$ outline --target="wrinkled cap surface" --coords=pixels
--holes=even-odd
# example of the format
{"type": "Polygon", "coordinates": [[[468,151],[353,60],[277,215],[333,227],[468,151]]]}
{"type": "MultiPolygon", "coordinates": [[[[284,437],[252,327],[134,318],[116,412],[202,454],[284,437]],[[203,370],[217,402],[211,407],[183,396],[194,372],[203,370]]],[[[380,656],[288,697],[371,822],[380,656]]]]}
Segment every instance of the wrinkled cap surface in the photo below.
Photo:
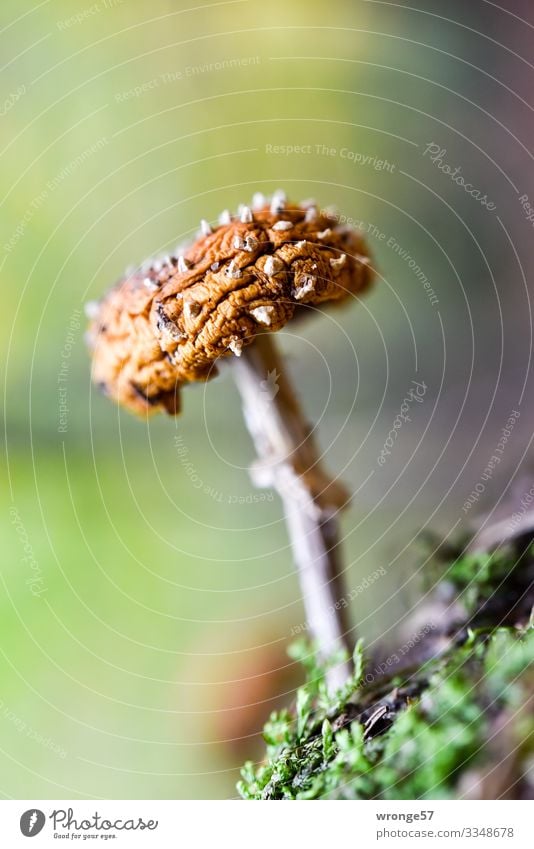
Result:
{"type": "Polygon", "coordinates": [[[222,357],[239,355],[258,333],[278,331],[297,315],[303,315],[328,303],[339,302],[364,291],[371,283],[373,275],[365,242],[357,230],[337,223],[335,216],[319,210],[315,205],[290,205],[277,193],[270,204],[260,203],[255,210],[243,206],[235,219],[224,213],[221,224],[213,229],[203,221],[202,235],[179,255],[146,264],[144,268],[126,276],[93,310],[88,340],[93,351],[93,379],[104,391],[124,405],[140,413],[159,408],[174,414],[179,411],[179,390],[186,382],[207,380],[216,374],[216,361],[222,357]]]}

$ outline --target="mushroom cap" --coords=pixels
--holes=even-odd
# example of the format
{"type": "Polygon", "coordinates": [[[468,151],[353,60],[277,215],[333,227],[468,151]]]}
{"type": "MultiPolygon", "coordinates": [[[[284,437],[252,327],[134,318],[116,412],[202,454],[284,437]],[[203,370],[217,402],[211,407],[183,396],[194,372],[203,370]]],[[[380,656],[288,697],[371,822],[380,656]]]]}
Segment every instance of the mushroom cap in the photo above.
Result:
{"type": "Polygon", "coordinates": [[[122,405],[140,414],[150,410],[164,409],[171,414],[179,413],[179,394],[175,369],[163,351],[154,332],[150,319],[150,313],[154,292],[147,288],[144,282],[146,278],[137,273],[125,278],[107,294],[98,307],[98,312],[91,322],[87,336],[87,340],[93,354],[92,379],[103,392],[116,400],[122,405]]]}
{"type": "Polygon", "coordinates": [[[368,288],[373,278],[368,251],[359,230],[339,224],[333,214],[318,210],[315,205],[288,205],[278,192],[271,202],[253,210],[243,206],[234,220],[226,213],[225,222],[213,230],[203,221],[201,235],[179,256],[152,263],[122,279],[98,305],[89,328],[89,343],[93,351],[93,380],[111,396],[139,414],[160,408],[172,414],[179,412],[179,390],[186,382],[207,380],[217,373],[215,362],[221,357],[238,355],[260,332],[275,332],[310,308],[341,301],[368,288]]]}

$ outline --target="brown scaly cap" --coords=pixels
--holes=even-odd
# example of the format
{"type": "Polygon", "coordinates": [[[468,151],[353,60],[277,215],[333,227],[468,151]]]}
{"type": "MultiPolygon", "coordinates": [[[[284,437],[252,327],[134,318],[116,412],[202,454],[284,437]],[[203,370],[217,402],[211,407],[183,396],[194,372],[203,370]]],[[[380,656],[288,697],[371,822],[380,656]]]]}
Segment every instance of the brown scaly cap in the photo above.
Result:
{"type": "Polygon", "coordinates": [[[93,353],[92,379],[100,389],[123,405],[140,414],[153,409],[164,409],[171,414],[179,413],[179,396],[175,368],[163,352],[150,322],[150,310],[154,296],[152,278],[135,274],[126,278],[110,291],[99,305],[93,303],[89,305],[87,311],[92,319],[88,334],[88,343],[93,353]]]}
{"type": "Polygon", "coordinates": [[[225,212],[215,230],[203,221],[202,234],[182,255],[152,264],[126,278],[95,308],[89,336],[94,353],[93,377],[112,397],[139,413],[162,407],[172,414],[178,412],[179,387],[186,382],[206,380],[215,375],[217,358],[241,354],[243,347],[251,343],[258,333],[280,330],[291,318],[328,302],[338,302],[366,289],[373,279],[367,248],[358,230],[338,225],[334,216],[318,210],[314,204],[288,205],[282,193],[275,193],[271,203],[256,202],[256,208],[242,207],[235,219],[225,212]]]}

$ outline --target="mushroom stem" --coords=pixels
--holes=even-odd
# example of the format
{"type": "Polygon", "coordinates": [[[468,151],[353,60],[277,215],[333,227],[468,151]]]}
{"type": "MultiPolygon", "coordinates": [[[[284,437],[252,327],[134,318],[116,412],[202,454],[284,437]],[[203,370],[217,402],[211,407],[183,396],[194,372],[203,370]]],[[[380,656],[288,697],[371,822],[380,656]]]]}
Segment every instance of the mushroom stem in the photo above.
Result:
{"type": "MultiPolygon", "coordinates": [[[[232,364],[233,376],[242,399],[245,421],[254,443],[259,458],[250,471],[255,486],[276,488],[282,500],[295,563],[298,571],[309,632],[323,660],[346,654],[348,648],[348,625],[345,618],[346,603],[339,557],[338,514],[349,498],[343,486],[330,478],[322,468],[311,431],[303,416],[296,394],[287,376],[271,335],[261,333],[232,364]]],[[[327,670],[327,685],[330,692],[336,692],[351,675],[351,664],[345,659],[327,670]]]]}

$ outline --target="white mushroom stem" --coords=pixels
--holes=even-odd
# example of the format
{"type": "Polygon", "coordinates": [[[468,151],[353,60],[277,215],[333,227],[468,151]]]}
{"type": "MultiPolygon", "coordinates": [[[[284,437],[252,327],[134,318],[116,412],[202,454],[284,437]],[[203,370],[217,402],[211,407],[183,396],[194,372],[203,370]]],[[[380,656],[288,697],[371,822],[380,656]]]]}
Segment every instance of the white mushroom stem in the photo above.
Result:
{"type": "MultiPolygon", "coordinates": [[[[348,628],[343,614],[346,601],[339,558],[337,514],[349,498],[341,484],[331,480],[320,465],[316,448],[294,391],[286,375],[270,334],[260,334],[252,344],[244,349],[240,360],[232,360],[232,372],[242,399],[245,420],[259,458],[250,473],[256,486],[275,488],[282,499],[295,563],[298,570],[309,633],[324,661],[348,651],[348,628]]],[[[345,684],[352,672],[349,661],[341,661],[327,671],[327,685],[330,692],[334,692],[345,684]]]]}

